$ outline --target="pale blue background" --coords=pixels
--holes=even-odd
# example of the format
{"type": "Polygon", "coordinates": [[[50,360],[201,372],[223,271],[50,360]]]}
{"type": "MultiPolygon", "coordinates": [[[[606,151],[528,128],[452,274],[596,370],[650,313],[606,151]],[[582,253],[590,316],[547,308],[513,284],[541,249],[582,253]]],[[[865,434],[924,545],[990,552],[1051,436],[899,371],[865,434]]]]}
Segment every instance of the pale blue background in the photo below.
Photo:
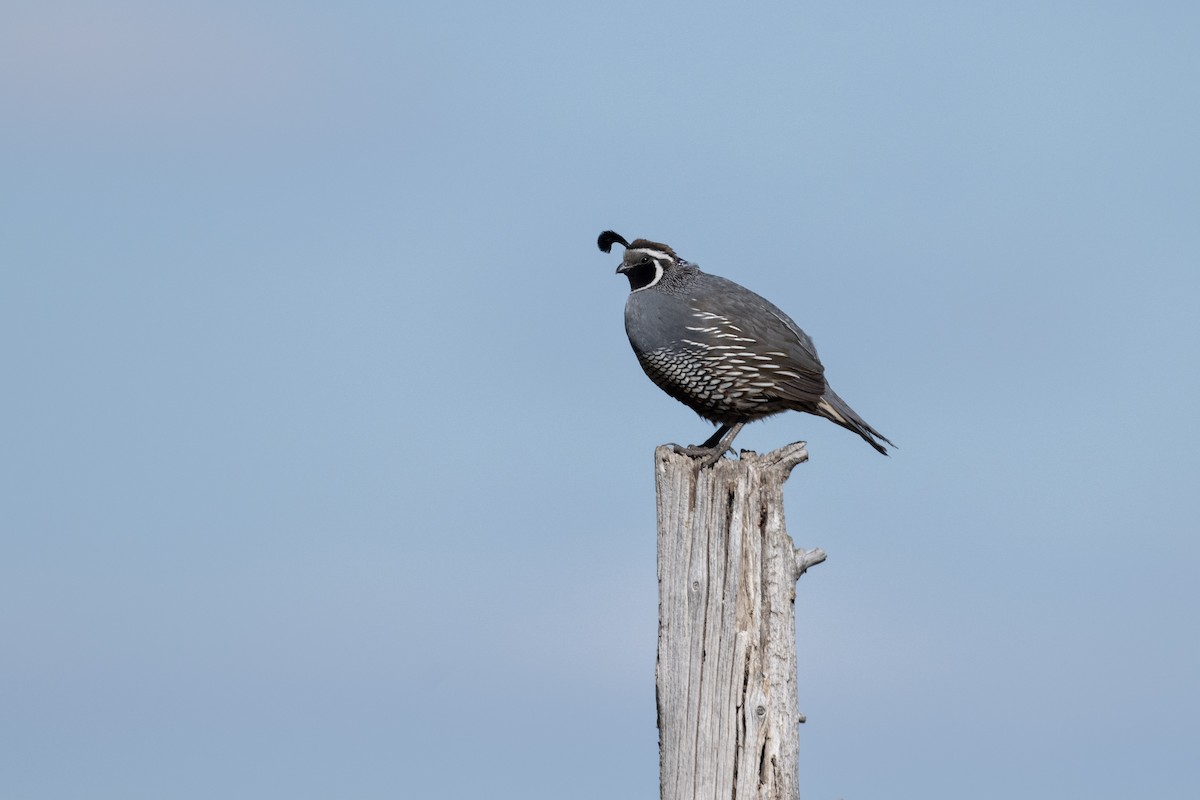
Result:
{"type": "Polygon", "coordinates": [[[14,798],[657,798],[653,446],[705,438],[711,429],[644,379],[621,330],[626,283],[593,242],[602,228],[668,242],[693,261],[768,295],[814,336],[837,391],[901,448],[888,460],[825,420],[792,414],[750,427],[738,442],[760,451],[805,438],[814,458],[788,484],[789,525],[798,543],[830,554],[798,587],[803,795],[808,798],[1200,797],[1200,525],[1200,323],[1200,14],[1195,3],[479,3],[9,2],[0,11],[0,502],[0,796],[14,798]]]}

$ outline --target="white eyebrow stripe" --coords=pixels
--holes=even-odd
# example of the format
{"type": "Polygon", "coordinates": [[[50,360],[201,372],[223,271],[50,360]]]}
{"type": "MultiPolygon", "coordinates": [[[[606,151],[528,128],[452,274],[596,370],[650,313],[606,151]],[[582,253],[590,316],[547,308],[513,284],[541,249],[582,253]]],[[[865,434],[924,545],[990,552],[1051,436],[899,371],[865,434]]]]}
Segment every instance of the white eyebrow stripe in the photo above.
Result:
{"type": "Polygon", "coordinates": [[[642,248],[636,248],[630,251],[631,252],[647,255],[656,260],[672,260],[670,255],[663,251],[644,247],[642,248]]]}

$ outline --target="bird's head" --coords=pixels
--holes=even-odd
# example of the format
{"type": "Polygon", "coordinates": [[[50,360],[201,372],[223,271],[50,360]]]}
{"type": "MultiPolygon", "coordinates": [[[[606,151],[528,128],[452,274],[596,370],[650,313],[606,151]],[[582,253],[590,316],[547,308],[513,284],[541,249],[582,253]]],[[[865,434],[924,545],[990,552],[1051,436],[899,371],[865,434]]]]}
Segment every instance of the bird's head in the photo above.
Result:
{"type": "Polygon", "coordinates": [[[600,250],[606,253],[610,252],[613,244],[618,243],[626,248],[624,257],[616,272],[625,275],[629,281],[631,293],[655,286],[681,263],[674,250],[667,245],[639,238],[630,243],[616,232],[609,230],[600,234],[597,243],[600,250]]]}

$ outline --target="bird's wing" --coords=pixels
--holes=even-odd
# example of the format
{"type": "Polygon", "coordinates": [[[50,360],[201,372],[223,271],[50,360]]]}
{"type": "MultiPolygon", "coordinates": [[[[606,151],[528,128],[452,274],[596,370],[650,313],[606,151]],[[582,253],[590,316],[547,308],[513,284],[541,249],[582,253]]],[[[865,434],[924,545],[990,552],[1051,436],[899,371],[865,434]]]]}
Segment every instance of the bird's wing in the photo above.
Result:
{"type": "Polygon", "coordinates": [[[764,298],[737,284],[716,276],[706,275],[708,287],[691,300],[694,309],[699,315],[710,314],[713,322],[737,336],[728,337],[729,343],[741,343],[746,347],[745,361],[756,370],[761,381],[775,384],[763,392],[803,405],[818,403],[826,389],[824,370],[811,339],[783,312],[764,298]]]}

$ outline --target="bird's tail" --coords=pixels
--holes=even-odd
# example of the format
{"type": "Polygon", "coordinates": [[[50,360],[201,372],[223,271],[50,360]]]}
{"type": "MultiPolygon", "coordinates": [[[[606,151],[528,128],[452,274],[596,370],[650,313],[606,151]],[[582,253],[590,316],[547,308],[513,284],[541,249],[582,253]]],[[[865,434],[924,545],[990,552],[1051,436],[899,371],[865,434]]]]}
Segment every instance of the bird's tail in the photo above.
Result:
{"type": "Polygon", "coordinates": [[[822,416],[843,427],[856,433],[881,454],[887,455],[888,451],[880,442],[880,440],[895,448],[893,443],[864,420],[852,409],[828,386],[817,406],[817,413],[822,416]]]}

